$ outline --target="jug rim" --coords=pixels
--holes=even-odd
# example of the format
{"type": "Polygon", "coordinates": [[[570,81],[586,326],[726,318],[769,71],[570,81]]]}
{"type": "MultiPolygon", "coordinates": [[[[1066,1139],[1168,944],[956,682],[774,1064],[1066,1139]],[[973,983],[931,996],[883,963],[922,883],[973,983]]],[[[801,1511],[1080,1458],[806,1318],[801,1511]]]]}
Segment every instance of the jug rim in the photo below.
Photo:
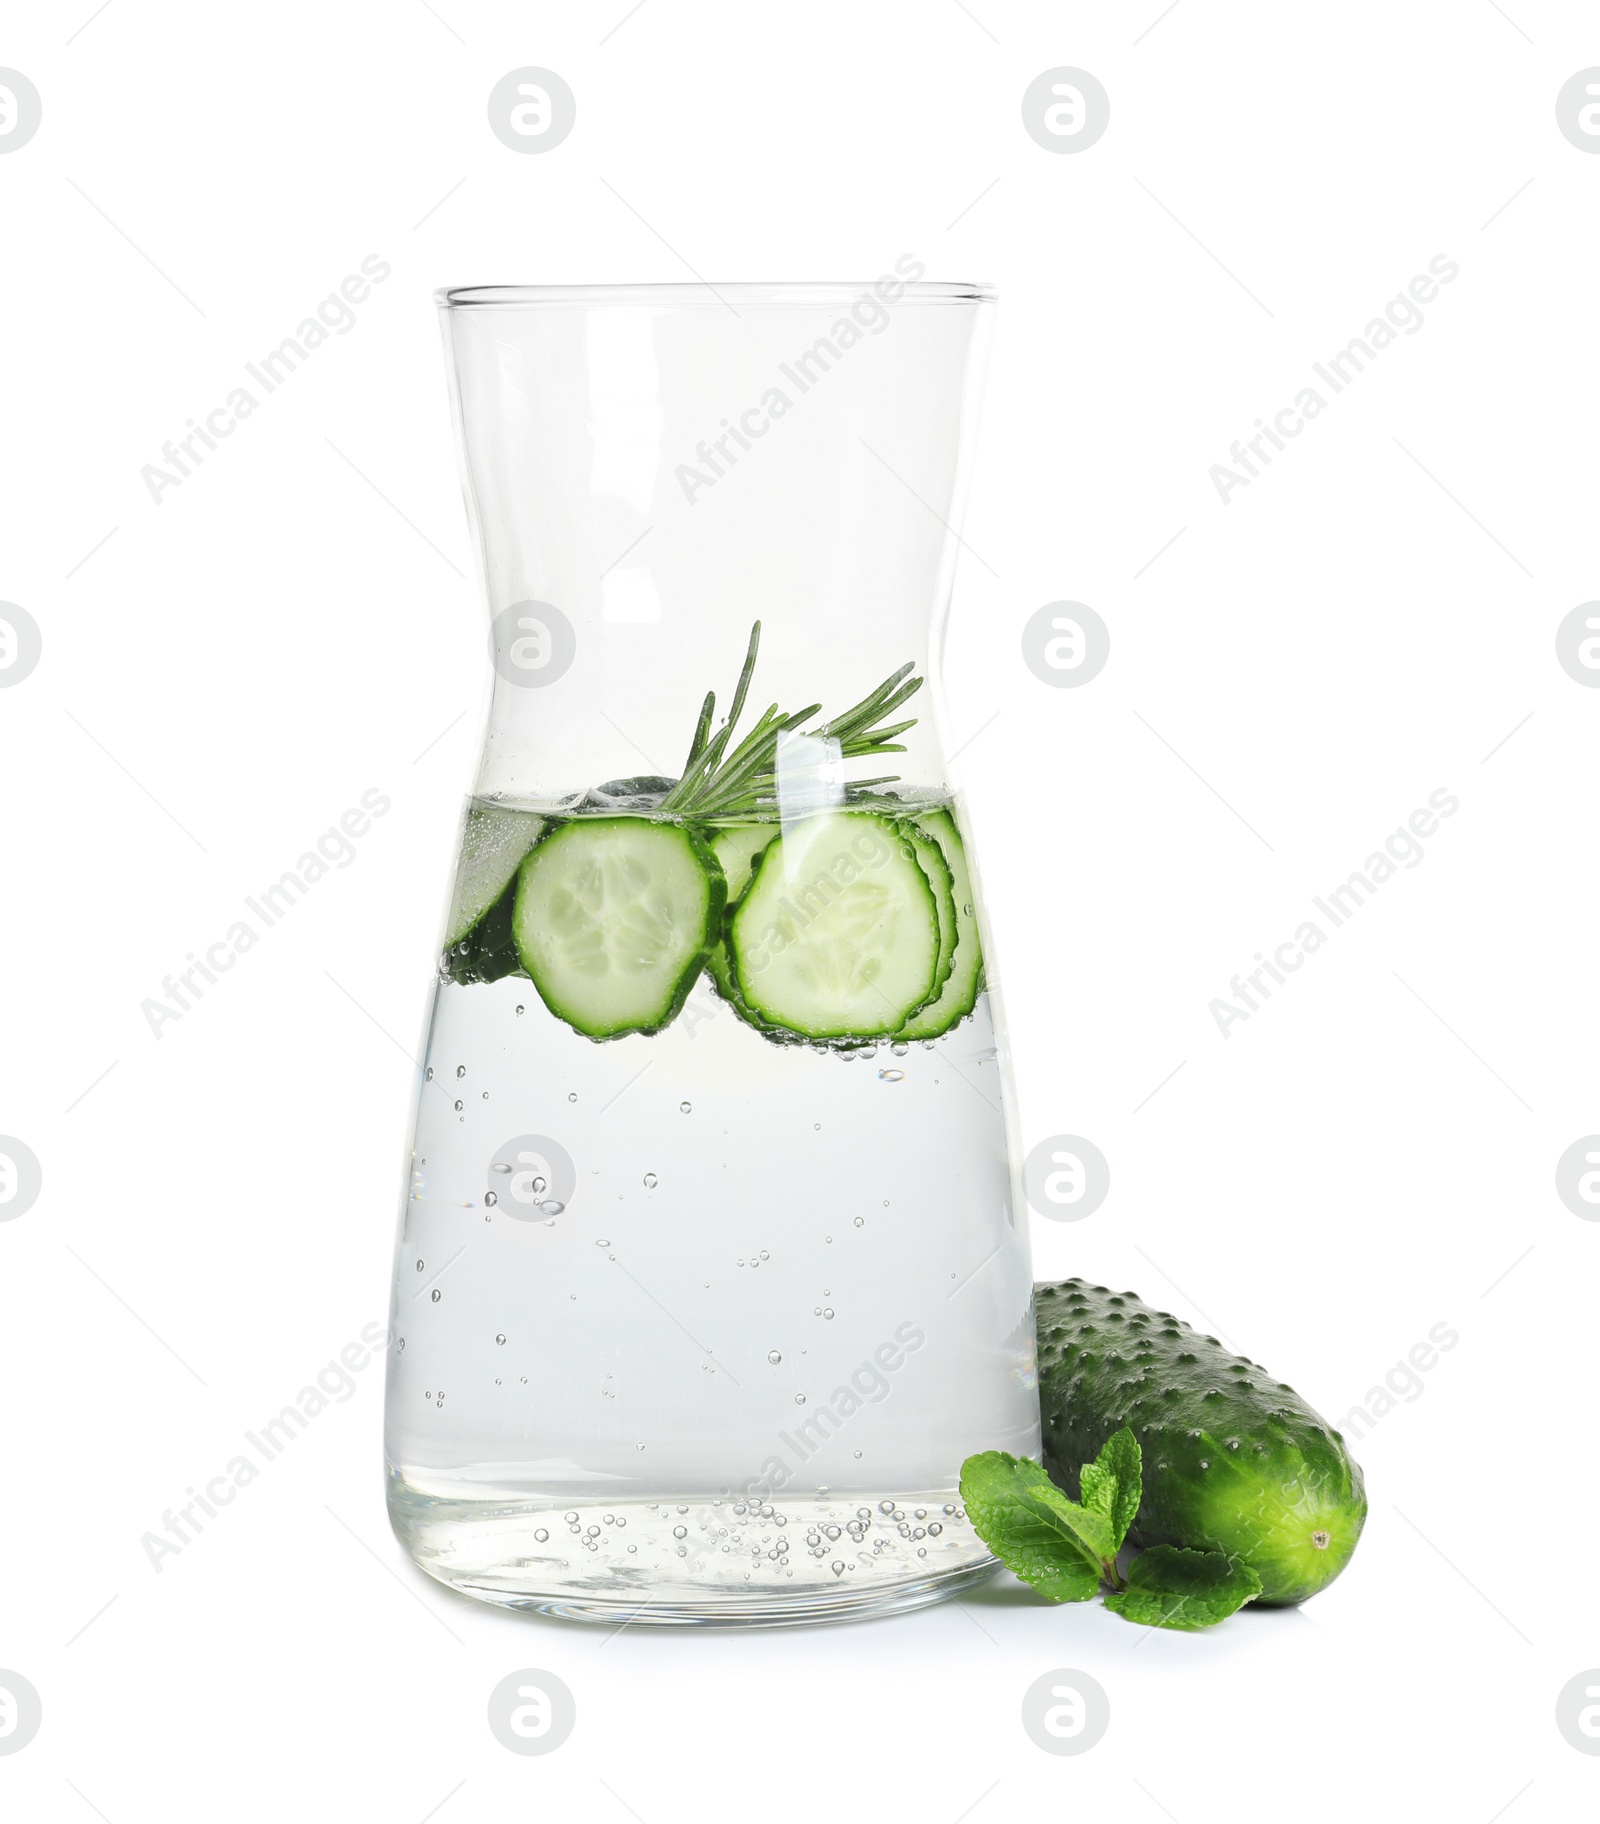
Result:
{"type": "Polygon", "coordinates": [[[998,294],[992,283],[957,281],[904,281],[886,274],[877,280],[765,282],[664,282],[531,285],[517,284],[449,286],[435,290],[434,301],[441,310],[506,309],[571,305],[627,305],[729,308],[730,301],[755,306],[823,305],[848,306],[866,295],[897,304],[971,304],[993,302],[998,294]]]}

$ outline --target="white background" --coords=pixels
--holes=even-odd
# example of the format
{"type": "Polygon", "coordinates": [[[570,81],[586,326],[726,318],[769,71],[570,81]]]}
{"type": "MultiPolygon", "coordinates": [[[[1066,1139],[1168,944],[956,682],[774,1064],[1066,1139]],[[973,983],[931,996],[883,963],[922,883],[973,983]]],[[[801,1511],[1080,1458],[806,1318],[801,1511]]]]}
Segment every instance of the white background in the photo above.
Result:
{"type": "Polygon", "coordinates": [[[1338,6],[1146,0],[767,4],[610,0],[535,9],[480,0],[254,7],[78,0],[7,8],[0,57],[39,87],[43,128],[0,166],[4,307],[1,591],[44,629],[38,672],[0,697],[6,947],[0,1123],[41,1157],[44,1195],[0,1232],[4,1450],[0,1659],[42,1692],[42,1733],[0,1767],[0,1806],[14,1819],[574,1817],[1004,1817],[1038,1805],[1135,1821],[1379,1815],[1568,1820],[1591,1808],[1599,1770],[1556,1732],[1556,1692],[1600,1657],[1593,1568],[1595,1230],[1556,1198],[1556,1158],[1599,1124],[1594,973],[1596,694],[1557,666],[1555,627],[1595,585],[1597,158],[1556,130],[1556,91],[1600,55],[1593,9],[1569,0],[1348,0],[1338,6]],[[1111,1196],[1088,1221],[1035,1227],[1037,1269],[1133,1288],[1268,1363],[1337,1423],[1438,1322],[1461,1339],[1360,1444],[1373,1512],[1352,1568],[1304,1611],[1241,1615],[1209,1635],[1144,1634],[1095,1607],[1048,1609],[1011,1582],[900,1621],[739,1637],[588,1631],[477,1608],[413,1573],[384,1522],[378,1366],[158,1576],[139,1539],[383,1310],[411,1063],[485,669],[430,291],[441,282],[874,277],[902,253],[1003,294],[967,541],[956,593],[947,693],[970,793],[1009,1007],[1025,1140],[1087,1134],[1111,1160],[1111,1196]],[[374,785],[394,811],[200,1006],[153,1040],[139,1003],[374,785]],[[139,472],[372,252],[394,269],[338,336],[158,508],[139,472]],[[1442,786],[1461,809],[1266,1007],[1222,1038],[1207,1005],[1442,786]],[[1206,472],[1443,252],[1461,275],[1267,471],[1223,506],[1206,472]],[[577,1730],[548,1758],[509,1755],[484,1724],[489,1688],[522,1666],[556,1671],[577,1696],[577,1730]],[[1020,1728],[1021,1692],[1053,1667],[1088,1670],[1110,1694],[1110,1732],[1080,1759],[1043,1755],[1020,1728]],[[510,153],[485,124],[490,86],[526,63],[560,71],[578,96],[576,131],[546,156],[510,153]],[[1082,689],[1049,689],[1023,666],[1019,630],[1043,602],[1089,602],[1111,626],[1111,663],[1082,689]],[[1051,155],[1022,131],[1022,91],[1054,65],[1088,68],[1111,94],[1110,131],[1080,155],[1051,155]]]}

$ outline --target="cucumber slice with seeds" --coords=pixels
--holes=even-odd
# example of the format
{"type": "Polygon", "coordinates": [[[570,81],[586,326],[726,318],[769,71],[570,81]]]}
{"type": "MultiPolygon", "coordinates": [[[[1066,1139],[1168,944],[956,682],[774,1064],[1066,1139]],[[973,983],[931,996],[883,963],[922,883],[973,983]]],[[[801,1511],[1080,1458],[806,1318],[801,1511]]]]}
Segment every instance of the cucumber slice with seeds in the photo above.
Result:
{"type": "Polygon", "coordinates": [[[547,819],[535,813],[482,804],[471,806],[466,818],[444,943],[446,950],[460,943],[503,894],[523,860],[544,831],[547,819]]]}
{"type": "Polygon", "coordinates": [[[554,831],[525,857],[518,878],[512,926],[519,959],[550,1011],[584,1035],[596,1039],[657,1032],[678,1014],[720,929],[726,889],[721,867],[703,838],[684,826],[628,816],[574,819],[554,831]]]}
{"type": "Polygon", "coordinates": [[[734,983],[743,1002],[761,1020],[806,1038],[866,1040],[892,1034],[935,993],[941,934],[935,895],[913,845],[893,818],[856,811],[827,811],[792,824],[766,848],[727,928],[734,983]]]}
{"type": "Polygon", "coordinates": [[[922,815],[915,823],[938,845],[951,875],[956,934],[952,964],[936,998],[915,1012],[895,1036],[902,1040],[927,1040],[943,1035],[971,1013],[982,985],[983,963],[972,882],[962,840],[951,812],[942,808],[922,815]]]}

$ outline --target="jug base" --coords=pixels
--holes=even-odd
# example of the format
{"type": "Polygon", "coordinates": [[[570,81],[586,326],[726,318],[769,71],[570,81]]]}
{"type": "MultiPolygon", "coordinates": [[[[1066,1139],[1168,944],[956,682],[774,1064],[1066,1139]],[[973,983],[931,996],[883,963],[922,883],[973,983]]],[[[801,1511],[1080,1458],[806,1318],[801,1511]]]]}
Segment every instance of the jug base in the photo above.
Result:
{"type": "Polygon", "coordinates": [[[999,1566],[970,1527],[954,1490],[869,1498],[865,1492],[752,1502],[729,1497],[662,1494],[655,1499],[533,1496],[513,1491],[432,1493],[391,1469],[388,1507],[394,1531],[421,1569],[451,1589],[502,1607],[606,1625],[736,1628],[808,1625],[904,1613],[954,1596],[991,1576],[999,1566]]]}

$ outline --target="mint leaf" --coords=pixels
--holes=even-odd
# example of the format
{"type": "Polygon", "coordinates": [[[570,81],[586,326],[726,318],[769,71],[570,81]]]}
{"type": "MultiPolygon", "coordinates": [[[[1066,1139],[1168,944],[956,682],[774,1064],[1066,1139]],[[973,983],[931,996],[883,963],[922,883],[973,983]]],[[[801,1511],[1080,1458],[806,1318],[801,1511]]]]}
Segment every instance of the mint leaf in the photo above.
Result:
{"type": "Polygon", "coordinates": [[[1086,1548],[1109,1575],[1118,1547],[1111,1521],[1105,1514],[1075,1502],[1051,1482],[1037,1491],[1036,1499],[1049,1513],[1052,1520],[1086,1548]]]}
{"type": "Polygon", "coordinates": [[[1081,1472],[1081,1497],[1084,1508],[1105,1518],[1108,1523],[1112,1540],[1107,1556],[1114,1558],[1137,1514],[1142,1497],[1142,1452],[1131,1428],[1124,1427],[1106,1440],[1095,1463],[1083,1466],[1081,1472]]]}
{"type": "Polygon", "coordinates": [[[1106,1596],[1105,1606],[1133,1623],[1193,1631],[1221,1622],[1261,1592],[1262,1584],[1254,1571],[1221,1553],[1158,1545],[1141,1553],[1130,1565],[1126,1589],[1106,1596]]]}
{"type": "Polygon", "coordinates": [[[1079,1535],[1062,1509],[1077,1509],[1053,1485],[1039,1463],[995,1451],[970,1456],[962,1466],[960,1492],[968,1517],[982,1540],[1011,1572],[1052,1602],[1087,1601],[1097,1593],[1103,1572],[1103,1554],[1079,1535]]]}

